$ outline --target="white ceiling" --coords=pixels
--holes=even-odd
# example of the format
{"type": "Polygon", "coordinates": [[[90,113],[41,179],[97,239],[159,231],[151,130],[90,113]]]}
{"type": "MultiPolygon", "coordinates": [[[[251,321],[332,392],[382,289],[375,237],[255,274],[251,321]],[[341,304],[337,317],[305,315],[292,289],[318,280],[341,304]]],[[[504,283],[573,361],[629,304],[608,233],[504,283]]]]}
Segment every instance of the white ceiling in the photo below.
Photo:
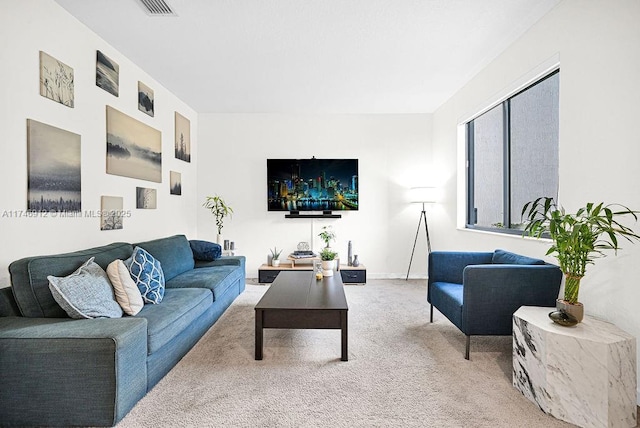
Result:
{"type": "Polygon", "coordinates": [[[171,91],[200,113],[428,113],[434,111],[478,72],[561,0],[166,0],[178,17],[150,17],[137,0],[55,0],[64,8],[171,91]]]}

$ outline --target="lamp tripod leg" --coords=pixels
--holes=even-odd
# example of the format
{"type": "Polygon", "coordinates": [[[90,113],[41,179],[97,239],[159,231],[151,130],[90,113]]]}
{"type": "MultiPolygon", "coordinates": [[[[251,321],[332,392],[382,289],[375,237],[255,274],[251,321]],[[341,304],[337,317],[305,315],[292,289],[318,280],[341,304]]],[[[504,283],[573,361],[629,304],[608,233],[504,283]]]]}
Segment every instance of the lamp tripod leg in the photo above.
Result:
{"type": "MultiPolygon", "coordinates": [[[[406,278],[407,281],[409,275],[412,262],[418,237],[423,215],[425,212],[423,211],[420,216],[418,225],[414,242],[411,256],[407,273],[406,278]]],[[[425,227],[426,225],[426,215],[425,217],[425,227]]]]}

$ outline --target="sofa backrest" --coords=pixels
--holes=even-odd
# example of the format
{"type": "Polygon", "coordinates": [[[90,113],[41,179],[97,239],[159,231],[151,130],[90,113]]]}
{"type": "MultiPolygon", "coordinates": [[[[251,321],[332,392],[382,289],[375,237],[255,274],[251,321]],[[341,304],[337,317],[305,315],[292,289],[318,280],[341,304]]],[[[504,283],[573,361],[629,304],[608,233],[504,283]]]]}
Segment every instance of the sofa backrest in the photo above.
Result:
{"type": "Polygon", "coordinates": [[[148,252],[155,258],[160,261],[165,280],[168,281],[180,274],[190,270],[194,269],[194,258],[188,239],[183,235],[175,235],[169,237],[143,242],[132,244],[142,248],[148,252]]]}
{"type": "Polygon", "coordinates": [[[20,312],[15,301],[12,291],[10,287],[0,288],[0,317],[16,316],[20,316],[20,312]]]}
{"type": "Polygon", "coordinates": [[[115,259],[126,259],[131,256],[133,249],[132,245],[128,243],[117,242],[108,245],[64,254],[29,257],[14,261],[9,267],[14,298],[23,317],[43,317],[64,318],[68,316],[54,299],[49,289],[48,275],[59,276],[66,276],[72,273],[91,257],[95,257],[95,261],[104,269],[115,259]]]}

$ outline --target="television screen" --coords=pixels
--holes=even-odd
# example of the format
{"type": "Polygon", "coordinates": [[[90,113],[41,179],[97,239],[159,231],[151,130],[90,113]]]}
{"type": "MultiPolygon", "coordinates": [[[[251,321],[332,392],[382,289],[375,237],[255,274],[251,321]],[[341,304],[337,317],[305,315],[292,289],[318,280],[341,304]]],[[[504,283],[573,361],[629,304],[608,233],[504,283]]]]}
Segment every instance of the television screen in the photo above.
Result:
{"type": "Polygon", "coordinates": [[[268,211],[331,211],[358,210],[358,159],[314,159],[267,159],[268,211]]]}

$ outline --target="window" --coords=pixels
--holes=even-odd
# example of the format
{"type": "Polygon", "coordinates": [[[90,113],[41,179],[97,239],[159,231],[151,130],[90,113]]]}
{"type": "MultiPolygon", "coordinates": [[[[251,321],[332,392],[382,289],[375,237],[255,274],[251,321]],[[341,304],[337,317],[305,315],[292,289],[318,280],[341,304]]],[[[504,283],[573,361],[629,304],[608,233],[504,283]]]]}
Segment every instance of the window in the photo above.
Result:
{"type": "Polygon", "coordinates": [[[467,177],[468,181],[467,228],[501,231],[508,233],[521,233],[521,210],[525,203],[542,196],[552,197],[557,200],[558,186],[559,70],[556,71],[524,89],[467,123],[467,177]]]}

